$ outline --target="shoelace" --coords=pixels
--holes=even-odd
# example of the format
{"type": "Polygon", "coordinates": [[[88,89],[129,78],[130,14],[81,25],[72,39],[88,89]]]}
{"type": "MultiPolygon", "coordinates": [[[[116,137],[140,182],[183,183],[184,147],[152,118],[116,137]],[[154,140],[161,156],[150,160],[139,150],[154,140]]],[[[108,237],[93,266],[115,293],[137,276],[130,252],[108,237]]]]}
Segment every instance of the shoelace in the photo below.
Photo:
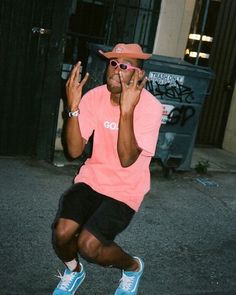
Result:
{"type": "Polygon", "coordinates": [[[70,274],[66,274],[62,275],[60,271],[58,269],[58,274],[60,274],[55,276],[61,279],[60,285],[60,289],[66,291],[68,288],[74,276],[74,274],[72,271],[70,274]]]}
{"type": "Polygon", "coordinates": [[[123,275],[120,281],[120,287],[125,291],[130,291],[131,287],[132,288],[135,278],[134,276],[129,277],[124,274],[123,275]]]}

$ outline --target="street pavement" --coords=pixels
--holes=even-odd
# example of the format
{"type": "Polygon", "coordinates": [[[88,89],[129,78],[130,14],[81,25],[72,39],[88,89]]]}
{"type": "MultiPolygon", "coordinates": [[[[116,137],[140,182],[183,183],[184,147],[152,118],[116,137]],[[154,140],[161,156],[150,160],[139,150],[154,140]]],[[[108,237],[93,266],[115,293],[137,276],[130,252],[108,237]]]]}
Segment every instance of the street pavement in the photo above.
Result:
{"type": "MultiPolygon", "coordinates": [[[[189,294],[230,295],[236,295],[236,196],[235,192],[236,182],[236,173],[224,171],[211,171],[204,175],[199,175],[193,170],[186,172],[174,172],[166,179],[157,163],[153,162],[151,166],[151,173],[152,181],[151,190],[145,199],[139,212],[134,218],[130,226],[115,241],[131,254],[142,257],[145,262],[145,271],[140,284],[139,295],[185,295],[189,294]]],[[[57,274],[57,269],[63,272],[64,267],[55,255],[51,245],[51,224],[55,215],[60,195],[71,183],[77,167],[73,165],[61,165],[55,166],[49,163],[28,159],[11,158],[1,157],[0,162],[0,195],[1,205],[0,209],[1,219],[0,227],[1,231],[0,248],[0,269],[1,295],[44,295],[51,294],[58,281],[57,274]]],[[[120,270],[100,267],[83,261],[88,275],[76,295],[113,295],[120,277],[120,270]]]]}

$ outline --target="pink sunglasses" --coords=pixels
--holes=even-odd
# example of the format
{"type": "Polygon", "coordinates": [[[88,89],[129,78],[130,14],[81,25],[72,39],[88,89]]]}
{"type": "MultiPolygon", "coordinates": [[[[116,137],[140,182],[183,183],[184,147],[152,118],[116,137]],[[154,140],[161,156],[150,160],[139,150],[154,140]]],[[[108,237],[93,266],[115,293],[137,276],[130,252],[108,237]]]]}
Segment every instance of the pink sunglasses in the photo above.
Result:
{"type": "Polygon", "coordinates": [[[118,67],[122,70],[134,70],[132,69],[141,70],[137,67],[135,67],[128,64],[122,63],[117,62],[117,61],[112,59],[111,61],[110,59],[110,65],[114,68],[116,69],[118,67]]]}

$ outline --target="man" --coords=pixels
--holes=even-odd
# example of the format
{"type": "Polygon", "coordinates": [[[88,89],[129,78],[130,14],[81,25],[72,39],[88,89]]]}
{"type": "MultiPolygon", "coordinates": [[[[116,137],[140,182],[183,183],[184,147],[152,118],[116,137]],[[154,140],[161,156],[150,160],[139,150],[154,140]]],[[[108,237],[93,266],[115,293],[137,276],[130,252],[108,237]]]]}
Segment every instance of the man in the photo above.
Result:
{"type": "Polygon", "coordinates": [[[141,67],[143,60],[147,59],[152,55],[144,53],[138,44],[117,44],[111,52],[99,52],[109,60],[106,77],[107,84],[95,88],[87,92],[81,100],[83,87],[88,79],[88,73],[79,84],[80,62],[73,69],[66,86],[69,115],[66,127],[66,138],[69,154],[74,158],[79,157],[92,133],[94,132],[92,156],[86,161],[75,178],[75,183],[62,197],[53,230],[53,244],[58,257],[66,264],[66,269],[53,295],[65,294],[64,295],[74,294],[85,278],[85,270],[77,255],[91,262],[104,266],[111,266],[122,270],[122,277],[119,285],[114,294],[119,295],[137,294],[139,281],[144,269],[144,263],[140,258],[132,256],[122,250],[114,241],[115,237],[127,227],[135,213],[139,208],[144,196],[150,188],[150,177],[149,166],[151,158],[154,154],[161,120],[162,110],[161,103],[144,88],[147,79],[141,67]]]}

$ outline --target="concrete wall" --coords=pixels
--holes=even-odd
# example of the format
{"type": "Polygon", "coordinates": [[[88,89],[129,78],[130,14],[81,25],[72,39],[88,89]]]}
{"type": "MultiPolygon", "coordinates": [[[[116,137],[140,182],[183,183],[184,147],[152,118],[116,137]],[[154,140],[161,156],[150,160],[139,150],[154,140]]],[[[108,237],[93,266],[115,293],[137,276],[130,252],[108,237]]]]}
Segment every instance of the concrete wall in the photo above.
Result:
{"type": "Polygon", "coordinates": [[[236,154],[236,115],[235,117],[236,111],[236,82],[235,84],[234,91],[233,93],[230,110],[228,118],[227,127],[226,125],[224,140],[223,145],[223,149],[236,154]]]}
{"type": "Polygon", "coordinates": [[[167,56],[183,58],[187,42],[191,24],[194,9],[195,5],[195,0],[162,0],[160,15],[154,46],[153,54],[165,55],[167,56]]]}

